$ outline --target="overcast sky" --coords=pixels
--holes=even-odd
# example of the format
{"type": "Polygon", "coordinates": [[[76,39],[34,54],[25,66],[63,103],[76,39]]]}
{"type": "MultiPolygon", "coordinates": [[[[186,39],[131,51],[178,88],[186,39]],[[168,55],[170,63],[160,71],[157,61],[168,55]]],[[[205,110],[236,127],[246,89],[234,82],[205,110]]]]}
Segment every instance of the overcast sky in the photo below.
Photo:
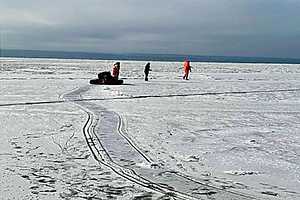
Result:
{"type": "Polygon", "coordinates": [[[113,53],[166,53],[208,55],[243,56],[278,57],[291,57],[300,58],[300,0],[147,0],[26,0],[0,0],[0,13],[1,48],[20,49],[53,50],[113,53]]]}

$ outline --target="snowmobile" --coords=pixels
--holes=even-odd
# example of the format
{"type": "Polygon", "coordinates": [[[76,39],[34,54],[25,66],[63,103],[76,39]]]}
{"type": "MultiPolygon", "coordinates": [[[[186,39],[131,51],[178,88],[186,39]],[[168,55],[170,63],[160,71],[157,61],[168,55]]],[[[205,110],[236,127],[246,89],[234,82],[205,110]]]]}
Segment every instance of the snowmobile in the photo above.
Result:
{"type": "Polygon", "coordinates": [[[111,73],[107,71],[108,72],[102,72],[98,74],[98,79],[94,79],[90,80],[90,84],[107,85],[118,85],[123,84],[123,80],[119,80],[111,76],[111,73]]]}

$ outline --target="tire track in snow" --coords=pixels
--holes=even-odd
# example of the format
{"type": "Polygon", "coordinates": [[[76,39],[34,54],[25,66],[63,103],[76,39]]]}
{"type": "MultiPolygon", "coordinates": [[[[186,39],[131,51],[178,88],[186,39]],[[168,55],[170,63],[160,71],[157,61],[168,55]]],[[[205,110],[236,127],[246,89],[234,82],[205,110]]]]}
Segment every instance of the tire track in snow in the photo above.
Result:
{"type": "Polygon", "coordinates": [[[81,93],[86,92],[90,87],[83,87],[64,95],[65,100],[67,100],[79,106],[87,115],[87,120],[83,127],[84,136],[93,156],[95,160],[109,168],[121,176],[139,185],[177,199],[229,199],[257,199],[256,197],[211,185],[206,181],[195,180],[190,177],[178,172],[168,170],[153,164],[152,160],[138,148],[127,135],[123,120],[117,113],[110,111],[99,105],[86,101],[81,101],[81,93]],[[145,163],[151,166],[157,166],[157,168],[139,166],[138,163],[145,163]]]}
{"type": "Polygon", "coordinates": [[[82,108],[86,113],[88,117],[83,129],[84,136],[89,147],[92,153],[95,160],[101,164],[104,165],[122,177],[136,184],[147,188],[163,194],[167,194],[171,196],[175,196],[180,199],[196,199],[186,195],[175,191],[169,191],[168,188],[163,187],[146,179],[144,179],[135,173],[135,171],[131,169],[125,168],[117,164],[111,159],[109,155],[106,151],[102,146],[101,141],[95,138],[94,132],[95,122],[93,119],[94,118],[92,113],[82,108]],[[98,147],[96,143],[96,141],[99,145],[98,147]]]}

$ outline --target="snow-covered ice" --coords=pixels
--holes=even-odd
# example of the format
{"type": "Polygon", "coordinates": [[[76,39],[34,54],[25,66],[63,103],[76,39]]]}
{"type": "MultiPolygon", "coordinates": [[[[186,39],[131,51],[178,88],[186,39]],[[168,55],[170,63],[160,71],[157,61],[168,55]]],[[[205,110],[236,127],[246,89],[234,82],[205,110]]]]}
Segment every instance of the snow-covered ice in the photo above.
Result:
{"type": "Polygon", "coordinates": [[[0,189],[1,199],[169,199],[300,199],[300,65],[274,64],[192,63],[192,71],[190,81],[182,80],[182,63],[174,62],[152,62],[149,82],[143,81],[143,69],[146,62],[136,61],[121,61],[121,77],[126,84],[113,86],[103,85],[89,85],[89,79],[96,78],[98,72],[110,70],[114,61],[43,59],[28,59],[2,58],[0,65],[0,115],[1,119],[0,162],[0,189]]]}

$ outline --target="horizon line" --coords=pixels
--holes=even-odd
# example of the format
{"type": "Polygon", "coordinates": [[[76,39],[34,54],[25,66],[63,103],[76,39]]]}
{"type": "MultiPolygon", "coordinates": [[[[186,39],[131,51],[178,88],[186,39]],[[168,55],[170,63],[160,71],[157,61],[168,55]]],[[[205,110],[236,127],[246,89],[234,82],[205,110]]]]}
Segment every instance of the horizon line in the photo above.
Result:
{"type": "Polygon", "coordinates": [[[144,61],[148,60],[157,61],[181,61],[187,58],[194,62],[222,62],[245,63],[262,63],[295,64],[300,64],[300,58],[274,57],[268,57],[246,56],[232,56],[210,55],[182,54],[172,53],[113,53],[93,52],[77,51],[55,50],[17,49],[0,49],[0,57],[11,57],[38,58],[54,58],[73,59],[112,60],[120,59],[121,60],[131,60],[144,61]]]}

